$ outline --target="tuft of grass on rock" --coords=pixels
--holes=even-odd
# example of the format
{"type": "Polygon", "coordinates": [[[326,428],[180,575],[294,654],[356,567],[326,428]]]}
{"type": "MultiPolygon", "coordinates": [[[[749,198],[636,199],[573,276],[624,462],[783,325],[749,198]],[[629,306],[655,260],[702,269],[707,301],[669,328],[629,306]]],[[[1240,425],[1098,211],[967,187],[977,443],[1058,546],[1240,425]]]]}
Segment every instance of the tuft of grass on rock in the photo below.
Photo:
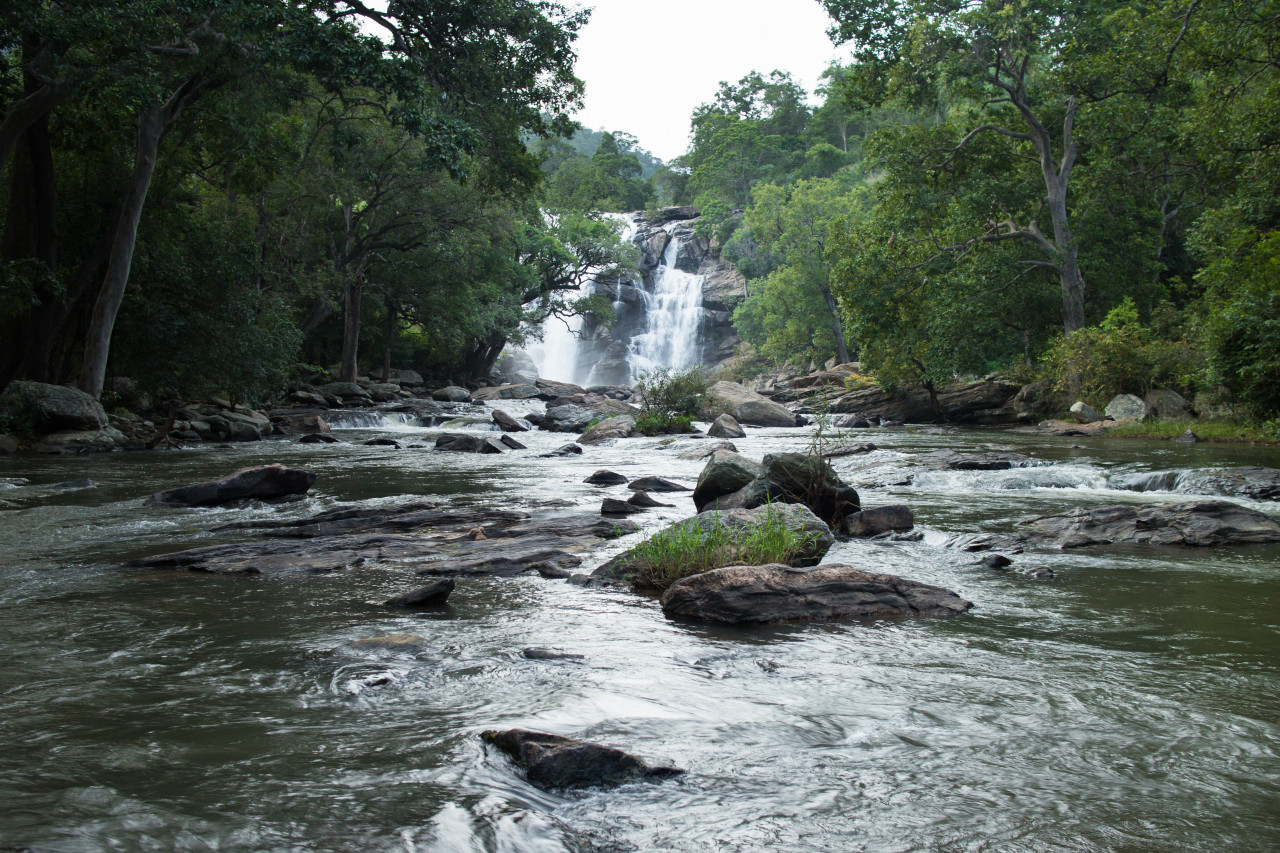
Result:
{"type": "Polygon", "coordinates": [[[1187,429],[1191,429],[1200,439],[1209,442],[1238,443],[1276,443],[1280,437],[1268,424],[1256,424],[1234,421],[1201,421],[1186,419],[1155,420],[1121,426],[1108,430],[1105,434],[1111,437],[1161,439],[1173,440],[1182,435],[1187,429]]]}
{"type": "Polygon", "coordinates": [[[732,527],[723,523],[718,512],[713,514],[713,524],[708,528],[693,526],[677,526],[661,532],[634,547],[629,554],[638,567],[632,581],[636,586],[664,590],[680,579],[729,565],[761,565],[775,563],[789,563],[812,544],[813,534],[800,532],[789,526],[781,515],[768,510],[763,522],[748,528],[732,527]]]}

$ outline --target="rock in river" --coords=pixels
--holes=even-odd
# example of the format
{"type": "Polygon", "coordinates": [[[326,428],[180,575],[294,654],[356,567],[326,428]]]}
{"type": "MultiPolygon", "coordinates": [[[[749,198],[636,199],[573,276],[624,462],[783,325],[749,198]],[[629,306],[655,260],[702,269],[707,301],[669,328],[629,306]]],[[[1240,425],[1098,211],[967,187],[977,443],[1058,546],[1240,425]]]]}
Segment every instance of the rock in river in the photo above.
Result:
{"type": "Polygon", "coordinates": [[[941,617],[963,614],[973,605],[948,590],[889,575],[871,574],[837,563],[804,570],[774,563],[762,566],[731,566],[680,579],[661,596],[662,610],[669,616],[735,624],[748,623],[805,622],[844,619],[864,620],[924,616],[941,617]]]}
{"type": "Polygon", "coordinates": [[[721,381],[713,384],[707,391],[708,407],[731,415],[737,423],[771,427],[795,427],[795,415],[785,407],[737,383],[721,381]]]}
{"type": "Polygon", "coordinates": [[[642,491],[670,492],[690,491],[690,487],[659,477],[642,477],[630,482],[627,486],[633,490],[642,491]]]}
{"type": "Polygon", "coordinates": [[[600,469],[595,472],[584,480],[585,483],[600,486],[611,486],[624,484],[628,482],[628,478],[623,475],[604,469],[600,469]]]}
{"type": "Polygon", "coordinates": [[[865,510],[848,515],[842,520],[840,528],[845,535],[857,537],[869,537],[888,532],[910,530],[914,525],[913,512],[905,505],[888,505],[865,510]]]}
{"type": "Polygon", "coordinates": [[[562,736],[519,729],[502,731],[490,730],[482,733],[482,739],[510,756],[515,763],[526,771],[529,782],[541,788],[569,788],[611,786],[634,780],[670,778],[685,772],[672,766],[651,766],[640,759],[618,749],[562,736]]]}
{"type": "Polygon", "coordinates": [[[496,454],[505,452],[504,446],[498,439],[491,437],[486,437],[464,433],[442,433],[437,437],[436,450],[471,453],[496,454]]]}
{"type": "Polygon", "coordinates": [[[454,578],[442,578],[413,591],[389,600],[383,605],[390,608],[407,609],[417,609],[442,605],[446,603],[456,584],[454,578]]]}
{"type": "Polygon", "coordinates": [[[154,494],[145,503],[151,506],[184,507],[218,505],[245,498],[269,499],[306,493],[315,481],[315,474],[304,470],[287,468],[279,464],[244,468],[217,480],[190,485],[154,494]]]}
{"type": "Polygon", "coordinates": [[[712,437],[725,439],[732,438],[745,438],[745,432],[737,420],[731,414],[725,413],[717,417],[708,430],[707,435],[712,437]]]}

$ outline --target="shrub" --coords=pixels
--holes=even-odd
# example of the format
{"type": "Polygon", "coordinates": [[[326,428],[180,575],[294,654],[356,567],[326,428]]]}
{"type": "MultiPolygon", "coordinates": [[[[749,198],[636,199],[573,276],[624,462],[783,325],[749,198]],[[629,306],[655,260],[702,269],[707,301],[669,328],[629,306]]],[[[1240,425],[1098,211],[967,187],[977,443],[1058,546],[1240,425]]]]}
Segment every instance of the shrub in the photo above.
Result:
{"type": "Polygon", "coordinates": [[[1205,358],[1202,349],[1193,342],[1163,338],[1141,323],[1133,299],[1126,298],[1124,302],[1110,311],[1104,320],[1096,326],[1081,329],[1054,341],[1044,356],[1046,375],[1053,383],[1055,390],[1071,392],[1100,410],[1117,394],[1128,393],[1142,395],[1156,387],[1170,388],[1191,395],[1204,372],[1205,358]]]}
{"type": "Polygon", "coordinates": [[[661,532],[633,548],[629,556],[636,561],[640,571],[631,579],[637,587],[665,589],[680,579],[732,564],[759,565],[774,563],[788,563],[812,544],[810,534],[804,534],[787,525],[784,519],[769,508],[763,522],[748,529],[730,527],[722,523],[718,512],[711,514],[713,519],[710,528],[689,524],[678,525],[661,532]]]}
{"type": "Polygon", "coordinates": [[[694,366],[680,370],[660,368],[640,374],[635,385],[641,401],[641,411],[636,424],[637,431],[647,435],[692,431],[692,420],[702,407],[707,389],[707,379],[701,367],[694,366]]]}

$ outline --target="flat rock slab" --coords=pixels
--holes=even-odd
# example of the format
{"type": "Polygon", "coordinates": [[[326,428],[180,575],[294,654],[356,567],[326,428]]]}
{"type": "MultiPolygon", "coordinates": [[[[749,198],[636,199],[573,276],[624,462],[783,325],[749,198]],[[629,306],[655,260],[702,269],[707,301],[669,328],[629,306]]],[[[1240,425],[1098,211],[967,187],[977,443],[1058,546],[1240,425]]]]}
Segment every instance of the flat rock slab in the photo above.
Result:
{"type": "Polygon", "coordinates": [[[804,570],[772,563],[764,566],[733,566],[713,570],[677,581],[663,594],[660,605],[667,616],[725,623],[785,623],[842,620],[869,620],[920,617],[946,617],[966,613],[973,605],[949,590],[889,575],[867,573],[846,565],[832,564],[804,570]]]}
{"type": "Polygon", "coordinates": [[[671,766],[653,766],[634,756],[615,748],[557,735],[520,729],[502,731],[490,730],[482,733],[481,738],[507,755],[526,772],[529,782],[541,788],[552,789],[613,786],[631,781],[662,779],[680,775],[685,771],[671,766]]]}
{"type": "Polygon", "coordinates": [[[999,451],[993,452],[971,453],[952,450],[938,450],[918,456],[918,461],[928,467],[937,470],[1005,470],[1042,464],[1038,461],[1017,453],[999,451]]]}
{"type": "Polygon", "coordinates": [[[1194,494],[1208,494],[1266,500],[1280,500],[1280,469],[1251,466],[1159,471],[1113,477],[1108,483],[1113,487],[1143,492],[1154,491],[1173,491],[1194,494]]]}
{"type": "Polygon", "coordinates": [[[156,493],[145,502],[147,506],[176,507],[187,507],[219,505],[246,498],[270,499],[306,493],[315,481],[315,474],[306,470],[287,468],[281,464],[244,468],[217,480],[185,486],[156,493]]]}
{"type": "Polygon", "coordinates": [[[687,486],[659,477],[643,477],[628,483],[628,488],[637,491],[671,492],[686,491],[691,491],[692,487],[687,486]]]}
{"type": "Polygon", "coordinates": [[[948,539],[947,546],[970,552],[993,550],[1019,551],[1027,547],[1054,547],[1062,549],[1120,544],[1194,547],[1280,543],[1280,522],[1264,514],[1227,501],[1201,500],[1153,505],[1112,505],[1076,508],[1063,513],[1037,517],[1021,522],[1022,529],[1012,534],[962,534],[948,539]]]}
{"type": "Polygon", "coordinates": [[[514,576],[546,562],[568,567],[580,565],[583,554],[602,541],[635,532],[639,527],[627,520],[608,520],[592,515],[554,516],[534,519],[523,513],[481,508],[441,509],[413,505],[382,510],[337,510],[291,526],[267,528],[274,540],[203,547],[129,561],[127,567],[176,569],[223,574],[324,574],[372,563],[412,569],[421,575],[444,576],[469,575],[514,576]]]}

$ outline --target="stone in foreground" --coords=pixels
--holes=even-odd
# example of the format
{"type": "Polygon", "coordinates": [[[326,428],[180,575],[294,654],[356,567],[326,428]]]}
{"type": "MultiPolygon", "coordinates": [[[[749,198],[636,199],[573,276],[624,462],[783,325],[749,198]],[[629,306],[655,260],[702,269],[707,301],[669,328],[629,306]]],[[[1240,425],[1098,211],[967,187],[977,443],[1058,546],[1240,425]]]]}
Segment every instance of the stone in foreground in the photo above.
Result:
{"type": "Polygon", "coordinates": [[[270,499],[306,493],[315,482],[315,474],[301,469],[291,469],[279,464],[244,468],[217,480],[190,485],[154,494],[145,503],[150,506],[177,507],[212,506],[247,498],[270,499]]]}
{"type": "Polygon", "coordinates": [[[966,613],[973,605],[948,590],[889,575],[871,574],[840,564],[823,565],[808,570],[777,564],[758,566],[729,566],[676,581],[663,595],[660,602],[666,616],[732,624],[753,623],[786,623],[843,620],[870,620],[921,617],[946,617],[966,613]]]}
{"type": "Polygon", "coordinates": [[[557,735],[520,729],[502,731],[492,730],[482,732],[481,739],[505,753],[526,772],[529,782],[538,787],[548,789],[614,786],[630,781],[668,778],[682,774],[683,770],[670,766],[651,766],[638,758],[615,748],[557,735]]]}

